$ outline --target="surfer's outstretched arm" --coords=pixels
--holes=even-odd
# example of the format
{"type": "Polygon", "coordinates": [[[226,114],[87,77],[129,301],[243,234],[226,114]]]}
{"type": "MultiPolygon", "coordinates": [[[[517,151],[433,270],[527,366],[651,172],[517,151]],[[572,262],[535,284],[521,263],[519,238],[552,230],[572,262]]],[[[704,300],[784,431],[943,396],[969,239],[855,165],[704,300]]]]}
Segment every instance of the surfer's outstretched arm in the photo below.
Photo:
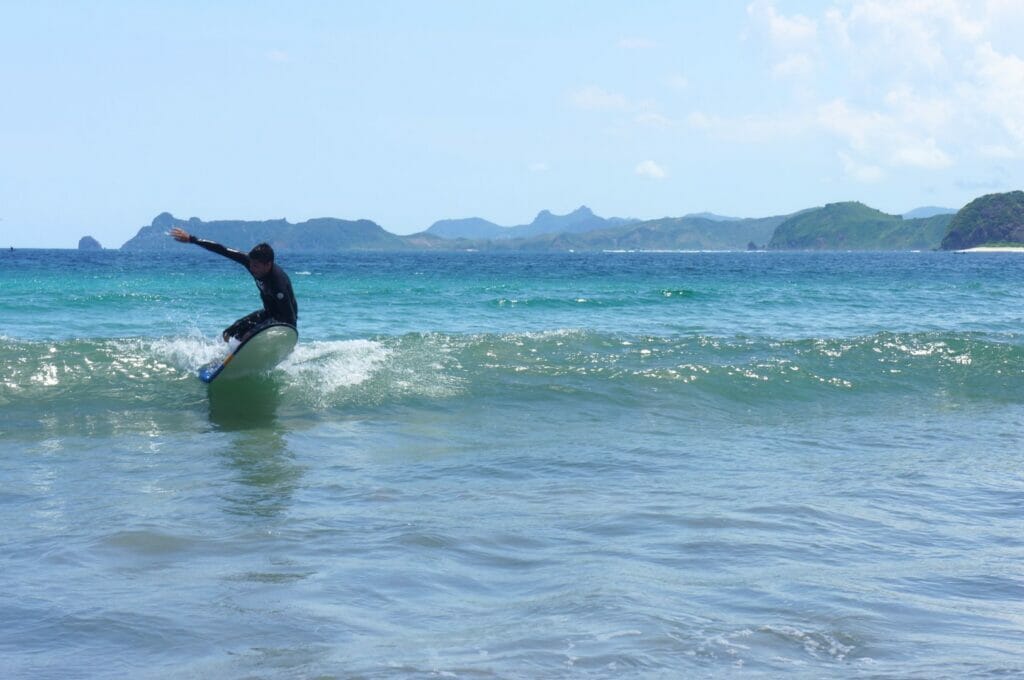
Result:
{"type": "Polygon", "coordinates": [[[175,227],[170,230],[169,234],[177,241],[185,243],[193,243],[202,247],[205,249],[233,260],[248,268],[250,260],[247,254],[224,246],[215,242],[197,238],[179,227],[175,227]]]}

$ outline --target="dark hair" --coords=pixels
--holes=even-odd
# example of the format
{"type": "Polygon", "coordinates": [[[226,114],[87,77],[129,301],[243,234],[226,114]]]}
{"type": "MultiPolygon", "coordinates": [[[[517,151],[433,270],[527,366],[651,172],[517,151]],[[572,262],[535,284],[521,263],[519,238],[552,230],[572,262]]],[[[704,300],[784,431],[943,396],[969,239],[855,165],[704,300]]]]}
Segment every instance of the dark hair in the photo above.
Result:
{"type": "Polygon", "coordinates": [[[249,258],[264,263],[274,263],[274,252],[270,245],[264,242],[253,247],[249,253],[249,258]]]}

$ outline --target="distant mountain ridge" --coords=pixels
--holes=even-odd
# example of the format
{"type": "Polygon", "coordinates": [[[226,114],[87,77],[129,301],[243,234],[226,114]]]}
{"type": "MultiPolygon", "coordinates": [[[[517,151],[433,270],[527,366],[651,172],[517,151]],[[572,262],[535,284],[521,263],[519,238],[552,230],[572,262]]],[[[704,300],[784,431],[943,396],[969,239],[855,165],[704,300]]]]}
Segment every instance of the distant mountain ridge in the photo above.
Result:
{"type": "Polygon", "coordinates": [[[903,219],[921,219],[933,217],[939,215],[952,215],[959,211],[953,209],[935,206],[922,206],[902,214],[903,219]]]}
{"type": "Polygon", "coordinates": [[[700,217],[687,216],[680,218],[669,217],[578,233],[567,232],[543,235],[529,239],[518,239],[507,244],[494,242],[493,247],[514,247],[521,250],[595,251],[608,250],[746,250],[750,244],[764,244],[769,240],[777,225],[785,220],[786,216],[739,220],[727,222],[700,217]]]}
{"type": "Polygon", "coordinates": [[[725,222],[731,222],[740,221],[745,218],[725,216],[709,212],[701,212],[697,213],[690,213],[684,216],[684,218],[704,218],[712,221],[725,222]]]}
{"type": "Polygon", "coordinates": [[[467,238],[472,239],[488,239],[505,238],[507,233],[511,228],[502,226],[481,218],[475,218],[449,219],[437,221],[422,233],[428,234],[447,239],[467,238]]]}
{"type": "Polygon", "coordinates": [[[424,233],[448,239],[502,239],[529,238],[546,234],[579,233],[640,222],[640,220],[628,218],[603,218],[596,215],[585,205],[566,215],[556,215],[547,210],[541,210],[530,224],[505,227],[477,217],[451,220],[442,220],[434,223],[424,233]]]}
{"type": "Polygon", "coordinates": [[[180,219],[163,212],[123,245],[121,249],[168,251],[177,247],[166,233],[175,226],[241,250],[265,240],[277,250],[328,252],[351,250],[388,251],[458,250],[525,251],[676,250],[743,250],[766,247],[775,250],[916,250],[955,249],[994,244],[1024,244],[1024,191],[981,196],[953,215],[948,208],[922,207],[903,215],[888,214],[855,201],[834,203],[781,216],[741,219],[706,213],[646,220],[598,217],[586,205],[564,216],[542,210],[530,224],[507,228],[480,218],[441,220],[424,232],[406,236],[392,234],[370,220],[314,219],[295,224],[284,219],[260,221],[180,219]]]}
{"type": "Polygon", "coordinates": [[[319,218],[293,224],[284,219],[261,221],[243,221],[235,220],[206,222],[194,217],[184,221],[166,212],[157,216],[149,226],[142,227],[136,235],[120,247],[125,250],[169,250],[180,247],[166,233],[173,227],[180,227],[200,238],[217,241],[227,246],[246,251],[258,242],[268,242],[275,250],[288,251],[397,250],[413,248],[404,238],[386,231],[374,222],[367,220],[350,221],[333,218],[319,218]]]}

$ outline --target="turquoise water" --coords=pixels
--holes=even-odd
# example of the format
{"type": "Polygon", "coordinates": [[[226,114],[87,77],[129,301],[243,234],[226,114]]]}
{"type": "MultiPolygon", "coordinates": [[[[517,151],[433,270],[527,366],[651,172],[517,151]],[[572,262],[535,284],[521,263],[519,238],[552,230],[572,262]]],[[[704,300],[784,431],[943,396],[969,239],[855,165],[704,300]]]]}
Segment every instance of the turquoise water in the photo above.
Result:
{"type": "Polygon", "coordinates": [[[1007,254],[604,253],[583,255],[357,254],[283,256],[300,304],[300,343],[292,357],[268,378],[210,390],[195,377],[196,368],[222,352],[219,330],[259,305],[255,287],[241,266],[184,248],[172,255],[22,251],[0,253],[0,518],[4,530],[0,586],[0,666],[13,678],[580,677],[985,677],[1024,674],[1024,257],[1007,254]]]}

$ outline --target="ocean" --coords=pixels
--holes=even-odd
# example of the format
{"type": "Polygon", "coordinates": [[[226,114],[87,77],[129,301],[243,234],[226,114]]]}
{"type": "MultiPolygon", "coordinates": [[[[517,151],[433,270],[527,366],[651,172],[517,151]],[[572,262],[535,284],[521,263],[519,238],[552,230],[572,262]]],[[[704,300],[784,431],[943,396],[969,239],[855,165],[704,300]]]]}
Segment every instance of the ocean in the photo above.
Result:
{"type": "Polygon", "coordinates": [[[1024,675],[1024,257],[1006,253],[396,253],[280,254],[298,297],[300,342],[293,355],[269,376],[214,390],[196,379],[196,368],[223,352],[220,330],[260,305],[255,286],[243,267],[184,245],[171,253],[0,250],[0,667],[5,678],[986,678],[1024,675]]]}

